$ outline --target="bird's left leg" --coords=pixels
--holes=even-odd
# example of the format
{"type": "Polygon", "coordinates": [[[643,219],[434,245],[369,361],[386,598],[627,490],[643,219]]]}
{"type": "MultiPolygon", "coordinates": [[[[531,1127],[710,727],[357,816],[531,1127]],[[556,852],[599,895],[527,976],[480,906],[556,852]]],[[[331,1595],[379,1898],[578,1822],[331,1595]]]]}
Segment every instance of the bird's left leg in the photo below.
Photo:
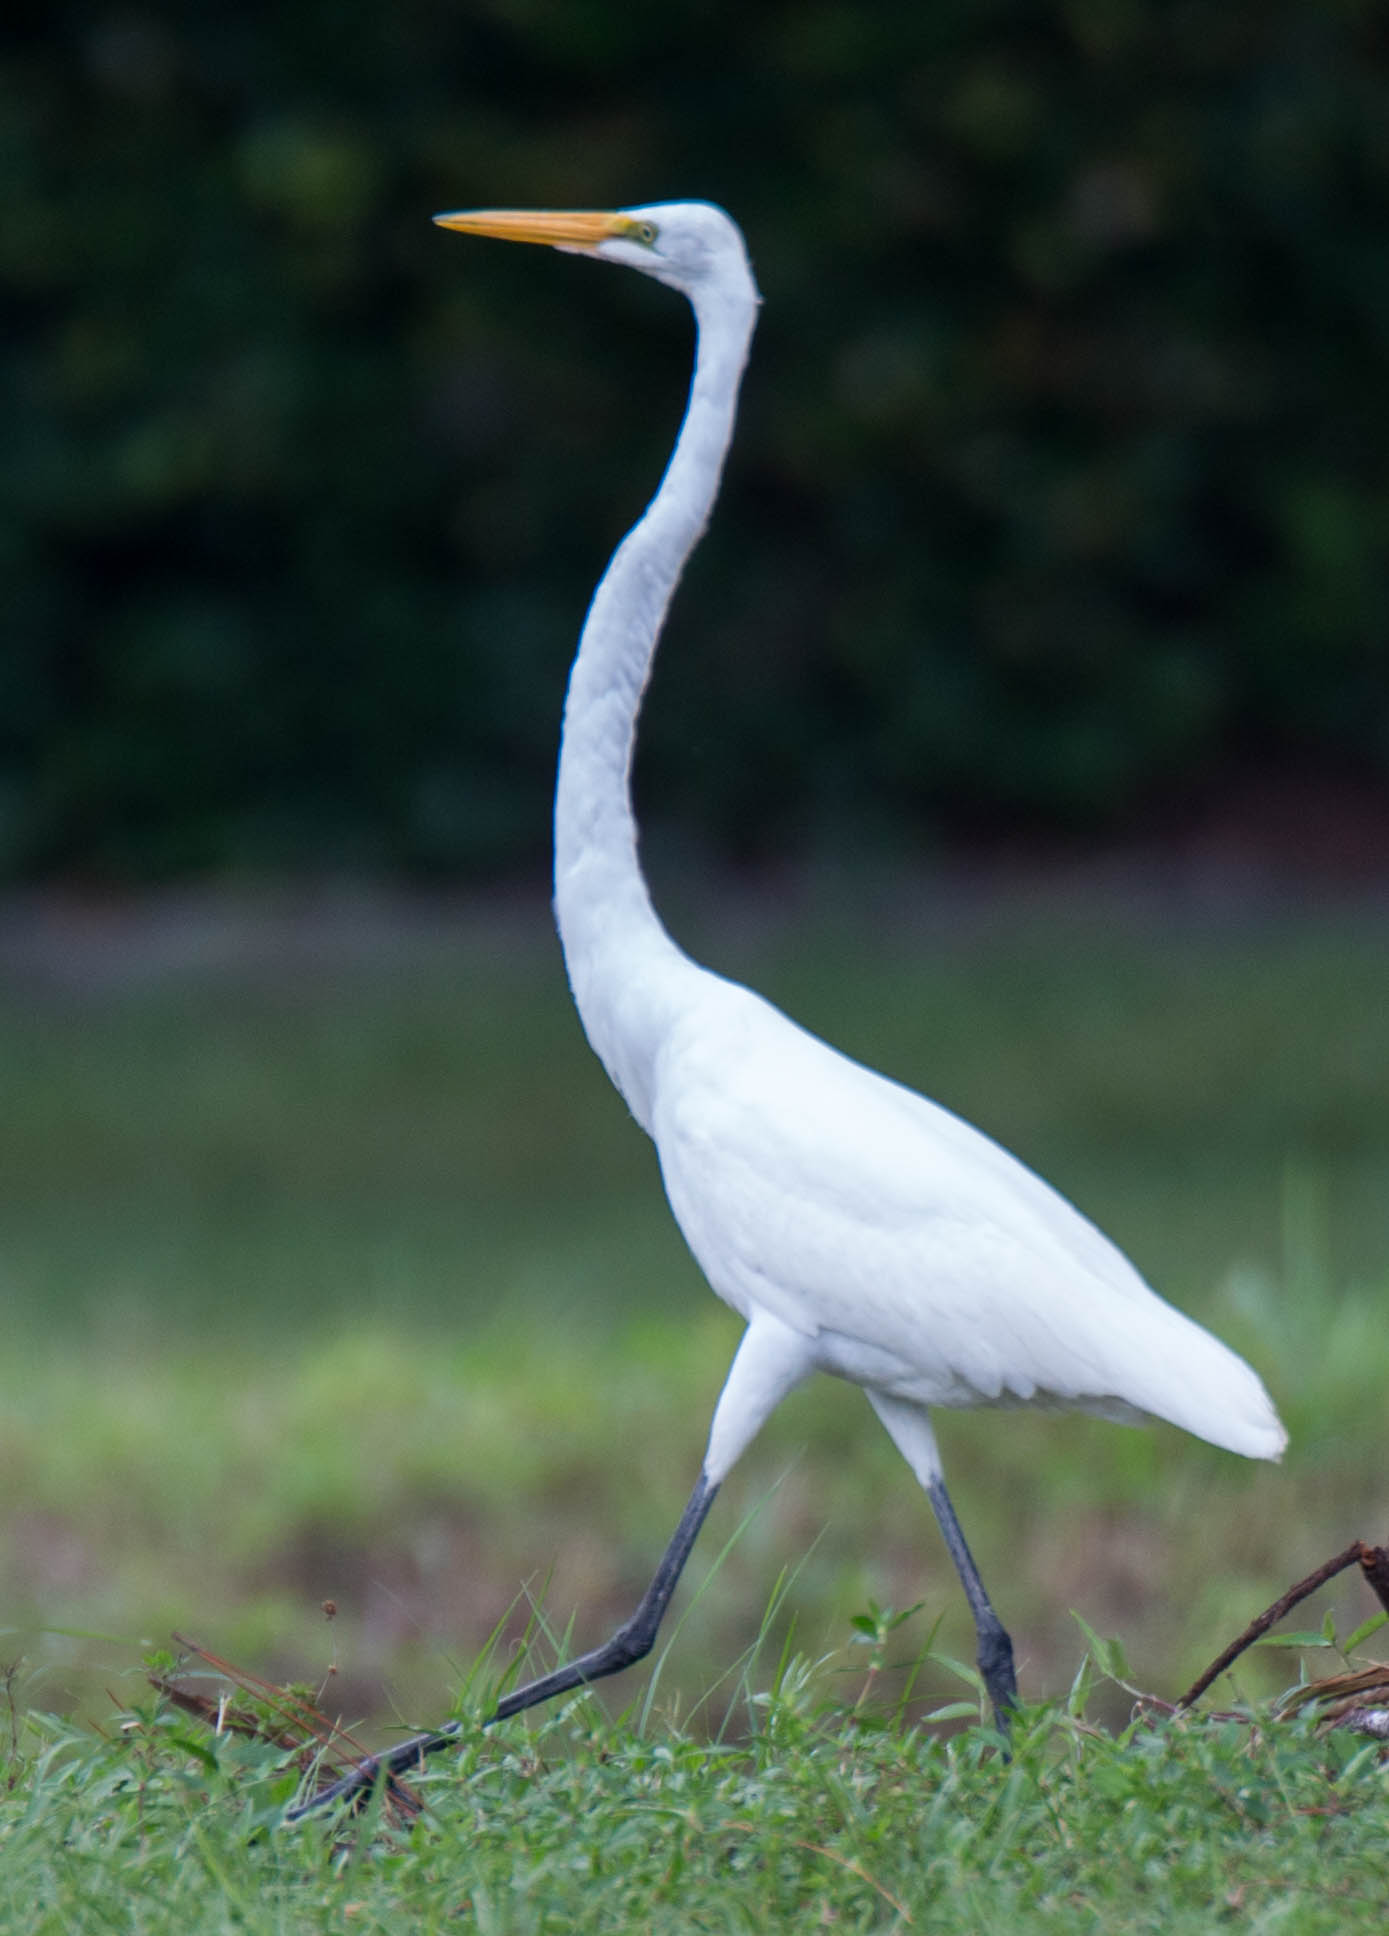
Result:
{"type": "MultiPolygon", "coordinates": [[[[718,1489],[702,1472],[652,1581],[633,1615],[602,1645],[502,1697],[484,1727],[570,1690],[620,1671],[648,1654],[686,1561],[718,1489]]],[[[355,1800],[384,1776],[387,1780],[421,1764],[426,1757],[458,1742],[462,1726],[455,1720],[436,1730],[413,1736],[379,1754],[365,1757],[338,1780],[287,1812],[290,1823],[342,1800],[355,1800]]]]}
{"type": "Polygon", "coordinates": [[[490,1721],[501,1720],[576,1687],[614,1674],[644,1658],[650,1651],[685,1564],[724,1476],[783,1396],[813,1368],[809,1342],[776,1321],[757,1316],[744,1334],[717,1404],[701,1473],[653,1578],[636,1610],[603,1645],[502,1697],[490,1721]]]}
{"type": "Polygon", "coordinates": [[[1012,1643],[992,1605],[967,1544],[947,1492],[935,1436],[926,1412],[920,1407],[869,1389],[867,1394],[878,1415],[925,1490],[965,1592],[975,1622],[977,1641],[977,1662],[1001,1732],[1007,1733],[1011,1711],[1017,1704],[1017,1691],[1012,1643]]]}
{"type": "MultiPolygon", "coordinates": [[[[485,1727],[561,1694],[618,1672],[648,1654],[687,1560],[724,1476],[783,1396],[814,1368],[809,1342],[774,1319],[755,1316],[739,1346],[715,1411],[703,1468],[649,1587],[632,1615],[599,1647],[503,1696],[485,1727]]],[[[382,1777],[401,1773],[459,1739],[460,1724],[454,1721],[431,1733],[414,1736],[390,1750],[361,1760],[348,1774],[287,1814],[290,1821],[362,1793],[382,1777]]]]}

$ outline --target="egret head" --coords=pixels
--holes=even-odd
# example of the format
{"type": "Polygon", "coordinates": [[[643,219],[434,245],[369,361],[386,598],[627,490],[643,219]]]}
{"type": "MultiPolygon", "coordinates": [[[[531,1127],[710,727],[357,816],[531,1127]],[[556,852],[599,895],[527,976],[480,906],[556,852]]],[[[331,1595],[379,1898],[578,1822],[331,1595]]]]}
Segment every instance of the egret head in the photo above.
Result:
{"type": "Polygon", "coordinates": [[[701,201],[640,206],[616,211],[527,211],[493,210],[442,214],[434,218],[439,225],[459,232],[538,243],[632,267],[683,292],[697,306],[705,299],[736,294],[755,301],[757,294],[740,229],[721,208],[701,201]]]}

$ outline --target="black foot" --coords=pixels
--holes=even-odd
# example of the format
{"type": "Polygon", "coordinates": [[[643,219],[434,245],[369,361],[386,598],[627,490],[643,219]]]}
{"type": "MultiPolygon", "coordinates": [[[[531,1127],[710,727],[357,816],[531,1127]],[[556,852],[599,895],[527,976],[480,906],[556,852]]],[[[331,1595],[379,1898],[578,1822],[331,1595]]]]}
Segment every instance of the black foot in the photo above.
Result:
{"type": "Polygon", "coordinates": [[[344,1800],[355,1810],[363,1804],[384,1772],[388,1791],[395,1778],[420,1764],[426,1756],[456,1744],[461,1734],[461,1723],[451,1722],[434,1732],[413,1737],[382,1753],[364,1758],[344,1776],[306,1801],[288,1810],[285,1819],[292,1823],[344,1800]]]}
{"type": "Polygon", "coordinates": [[[996,1621],[992,1626],[981,1626],[978,1638],[978,1666],[993,1707],[996,1723],[1002,1734],[1008,1735],[1012,1713],[1017,1705],[1017,1690],[1013,1650],[1009,1635],[996,1621]]]}

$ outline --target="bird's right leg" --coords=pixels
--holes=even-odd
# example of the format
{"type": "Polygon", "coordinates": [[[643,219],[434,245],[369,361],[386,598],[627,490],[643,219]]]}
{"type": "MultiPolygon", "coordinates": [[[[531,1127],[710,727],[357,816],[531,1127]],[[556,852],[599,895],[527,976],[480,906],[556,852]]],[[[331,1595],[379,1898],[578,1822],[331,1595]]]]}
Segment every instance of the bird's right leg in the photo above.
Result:
{"type": "MultiPolygon", "coordinates": [[[[648,1654],[687,1560],[724,1476],[782,1397],[813,1368],[808,1342],[776,1321],[757,1316],[745,1332],[716,1408],[703,1468],[653,1578],[634,1613],[601,1646],[503,1696],[485,1727],[566,1692],[619,1672],[648,1654]]],[[[399,1774],[456,1741],[461,1730],[455,1721],[432,1733],[416,1735],[382,1754],[365,1758],[345,1776],[288,1813],[291,1821],[371,1788],[381,1776],[399,1774]]]]}
{"type": "Polygon", "coordinates": [[[1000,1730],[1007,1735],[1011,1712],[1018,1702],[1012,1643],[986,1592],[945,1487],[938,1448],[928,1416],[922,1408],[868,1389],[867,1395],[889,1433],[923,1486],[966,1595],[976,1627],[978,1666],[1000,1730]]]}
{"type": "Polygon", "coordinates": [[[968,1547],[943,1482],[939,1476],[925,1488],[939,1526],[966,1593],[976,1625],[978,1666],[992,1705],[997,1726],[1007,1735],[1011,1713],[1018,1701],[1012,1643],[990,1601],[968,1547]]]}

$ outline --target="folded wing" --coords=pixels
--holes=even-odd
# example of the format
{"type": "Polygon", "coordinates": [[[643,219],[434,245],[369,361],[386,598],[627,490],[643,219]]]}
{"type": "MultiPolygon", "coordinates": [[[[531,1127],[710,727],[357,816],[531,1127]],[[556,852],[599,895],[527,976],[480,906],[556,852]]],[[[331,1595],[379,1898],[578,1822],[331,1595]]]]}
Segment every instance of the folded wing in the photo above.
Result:
{"type": "Polygon", "coordinates": [[[761,1308],[815,1341],[824,1368],[922,1405],[1053,1404],[1119,1417],[1156,1416],[1249,1457],[1278,1457],[1286,1438],[1258,1376],[1228,1348],[1157,1296],[1118,1250],[1068,1202],[994,1142],[949,1112],[839,1054],[745,989],[712,979],[707,997],[670,1036],[658,1068],[653,1127],[672,1210],[714,1290],[747,1317],[761,1308]]]}

